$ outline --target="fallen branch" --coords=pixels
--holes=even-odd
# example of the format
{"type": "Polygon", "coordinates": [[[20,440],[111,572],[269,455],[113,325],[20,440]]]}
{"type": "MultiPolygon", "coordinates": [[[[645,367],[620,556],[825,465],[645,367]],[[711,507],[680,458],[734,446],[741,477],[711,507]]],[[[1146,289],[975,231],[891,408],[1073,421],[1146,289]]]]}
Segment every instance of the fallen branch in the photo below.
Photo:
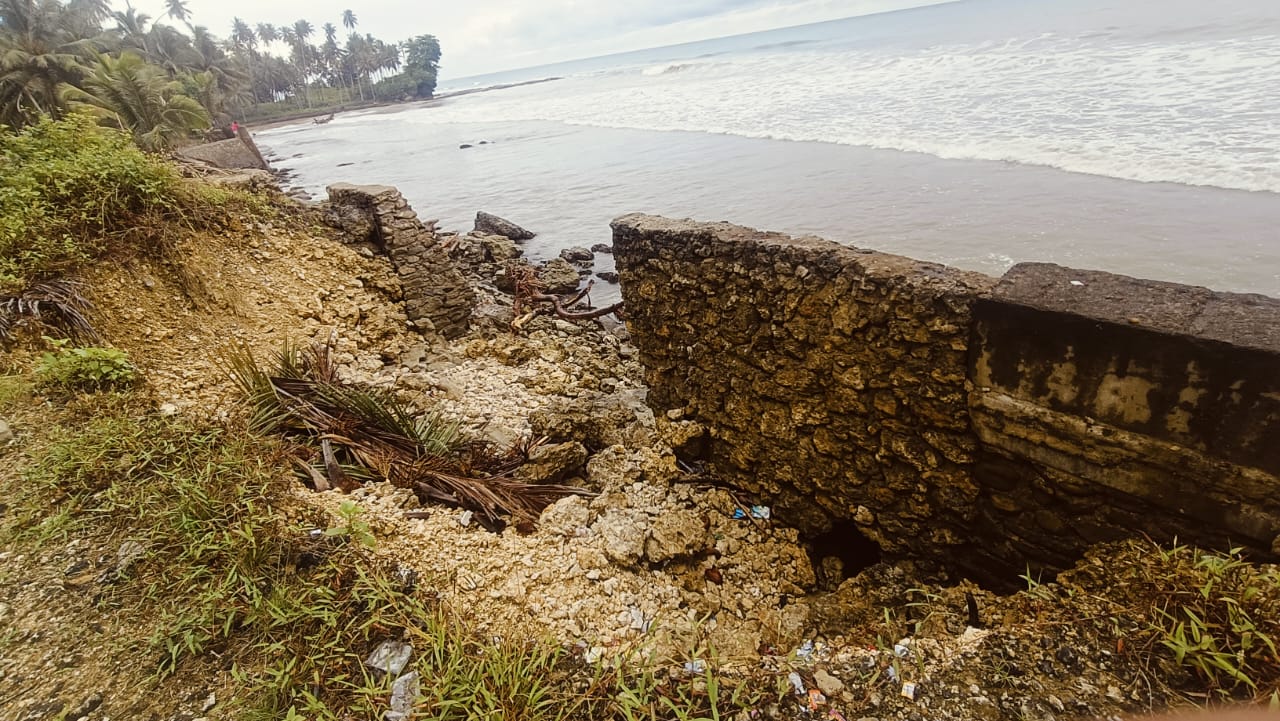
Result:
{"type": "Polygon", "coordinates": [[[620,302],[603,308],[586,311],[573,311],[565,309],[563,301],[558,296],[543,294],[532,296],[531,300],[538,302],[548,302],[552,303],[555,315],[565,320],[588,320],[611,314],[623,308],[624,304],[620,302]]]}
{"type": "Polygon", "coordinates": [[[545,284],[537,277],[536,272],[532,267],[524,264],[510,264],[507,271],[514,283],[515,293],[513,304],[513,313],[520,322],[513,323],[513,327],[518,329],[526,322],[529,313],[541,310],[535,304],[550,303],[552,312],[559,318],[572,321],[590,320],[619,312],[624,308],[624,302],[619,302],[604,308],[577,311],[570,309],[587,296],[594,285],[594,280],[589,281],[585,287],[570,297],[545,293],[545,284]]]}

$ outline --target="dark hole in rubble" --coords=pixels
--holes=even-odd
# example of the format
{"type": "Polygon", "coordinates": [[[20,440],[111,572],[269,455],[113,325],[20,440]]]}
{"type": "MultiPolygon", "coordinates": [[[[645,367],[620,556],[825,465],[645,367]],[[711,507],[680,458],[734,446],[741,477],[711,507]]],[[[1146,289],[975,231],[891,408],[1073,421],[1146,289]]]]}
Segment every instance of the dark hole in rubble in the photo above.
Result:
{"type": "Polygon", "coordinates": [[[833,590],[846,578],[851,577],[881,561],[882,553],[878,545],[862,533],[852,521],[839,521],[828,531],[809,539],[810,557],[813,563],[819,586],[826,590],[833,590]]]}

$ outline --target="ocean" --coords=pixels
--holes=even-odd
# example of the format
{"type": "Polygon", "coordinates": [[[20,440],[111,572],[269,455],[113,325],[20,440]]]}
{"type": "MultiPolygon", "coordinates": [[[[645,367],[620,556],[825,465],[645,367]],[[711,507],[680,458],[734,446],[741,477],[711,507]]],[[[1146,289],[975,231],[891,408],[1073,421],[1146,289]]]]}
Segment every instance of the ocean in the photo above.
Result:
{"type": "MultiPolygon", "coordinates": [[[[294,175],[295,184],[321,197],[333,181],[397,185],[424,218],[439,218],[444,229],[469,230],[477,209],[503,216],[540,234],[525,247],[533,258],[553,257],[562,248],[608,242],[610,218],[638,211],[804,234],[999,275],[1016,261],[1041,261],[1280,297],[1280,1],[1266,0],[964,0],[946,4],[442,82],[441,93],[558,76],[554,81],[337,116],[329,125],[300,124],[256,132],[257,141],[294,175]]],[[[612,270],[610,257],[597,256],[597,270],[612,270]]],[[[617,295],[603,284],[598,299],[617,295]]]]}

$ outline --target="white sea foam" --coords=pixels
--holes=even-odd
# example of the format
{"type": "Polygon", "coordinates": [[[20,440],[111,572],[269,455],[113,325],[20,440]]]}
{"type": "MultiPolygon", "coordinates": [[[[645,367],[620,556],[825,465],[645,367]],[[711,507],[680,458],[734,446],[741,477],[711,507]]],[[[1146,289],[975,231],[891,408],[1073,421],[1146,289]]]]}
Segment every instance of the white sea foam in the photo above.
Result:
{"type": "Polygon", "coordinates": [[[1280,36],[1273,32],[1240,37],[1197,37],[1193,34],[1142,42],[1120,42],[1096,33],[1073,36],[1041,34],[1025,38],[908,50],[811,50],[737,55],[711,62],[670,62],[621,73],[605,73],[490,95],[413,113],[408,121],[426,123],[544,120],[603,127],[719,133],[750,137],[837,143],[926,153],[944,158],[1009,161],[1140,181],[1167,182],[1280,193],[1280,110],[1272,101],[1280,73],[1280,36]]]}
{"type": "Polygon", "coordinates": [[[647,67],[642,70],[641,74],[647,76],[657,76],[684,71],[695,67],[697,63],[668,63],[647,67]]]}

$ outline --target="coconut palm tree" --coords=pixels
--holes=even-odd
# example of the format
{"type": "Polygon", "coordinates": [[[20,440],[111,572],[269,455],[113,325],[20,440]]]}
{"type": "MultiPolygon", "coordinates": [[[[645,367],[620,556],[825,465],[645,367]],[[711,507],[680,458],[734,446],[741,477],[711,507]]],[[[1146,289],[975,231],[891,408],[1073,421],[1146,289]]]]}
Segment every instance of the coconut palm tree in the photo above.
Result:
{"type": "Polygon", "coordinates": [[[65,28],[73,35],[80,38],[96,38],[103,35],[103,22],[111,16],[110,0],[71,0],[65,4],[64,23],[65,28]]]}
{"type": "Polygon", "coordinates": [[[255,49],[258,41],[257,35],[247,22],[238,17],[234,17],[231,38],[232,43],[238,46],[251,51],[255,49]]]}
{"type": "Polygon", "coordinates": [[[186,67],[187,77],[183,79],[186,94],[200,102],[219,126],[230,123],[229,111],[253,102],[253,90],[245,66],[229,57],[218,42],[204,26],[196,26],[192,28],[191,51],[192,62],[186,67]]]}
{"type": "Polygon", "coordinates": [[[145,13],[141,13],[131,6],[127,6],[126,10],[113,12],[111,16],[116,22],[115,32],[122,46],[143,51],[147,51],[147,36],[149,32],[151,23],[151,17],[145,13]]]}
{"type": "Polygon", "coordinates": [[[168,78],[162,68],[148,64],[139,54],[125,50],[117,59],[101,53],[92,72],[85,80],[83,89],[70,88],[65,92],[71,102],[96,114],[102,123],[132,132],[137,143],[145,149],[156,150],[172,147],[175,142],[197,130],[206,129],[211,125],[208,114],[198,102],[181,93],[181,84],[168,78]]]}
{"type": "Polygon", "coordinates": [[[355,14],[352,10],[348,9],[343,11],[342,16],[342,23],[345,28],[350,31],[354,29],[357,25],[357,18],[355,14]]]}
{"type": "Polygon", "coordinates": [[[294,59],[300,71],[305,99],[308,107],[312,107],[308,83],[311,72],[310,56],[313,54],[306,40],[314,34],[314,29],[310,22],[304,19],[298,19],[292,26],[296,38],[294,46],[294,59]]]}
{"type": "Polygon", "coordinates": [[[297,46],[305,45],[310,37],[314,34],[314,29],[311,23],[303,18],[294,22],[292,26],[296,40],[297,46]]]}
{"type": "Polygon", "coordinates": [[[393,73],[399,70],[401,65],[400,47],[396,44],[389,44],[377,39],[376,44],[375,62],[380,81],[385,78],[388,72],[393,73]]]}
{"type": "Polygon", "coordinates": [[[355,33],[351,33],[348,38],[346,51],[348,66],[362,101],[365,99],[361,79],[366,77],[371,51],[365,38],[355,33]]]}
{"type": "Polygon", "coordinates": [[[185,24],[190,28],[189,21],[190,15],[186,0],[166,0],[167,16],[185,24]]]}
{"type": "Polygon", "coordinates": [[[162,67],[172,77],[196,68],[201,59],[192,46],[191,38],[176,29],[166,25],[154,24],[145,39],[146,49],[144,57],[148,62],[162,67]]]}
{"type": "Polygon", "coordinates": [[[79,10],[70,10],[55,0],[0,0],[0,123],[19,128],[44,114],[60,118],[67,109],[61,95],[63,88],[80,82],[87,71],[82,61],[92,49],[90,40],[75,32],[77,27],[84,28],[88,23],[87,19],[99,6],[84,3],[79,10]]]}
{"type": "Polygon", "coordinates": [[[325,42],[319,49],[320,59],[324,66],[328,81],[331,86],[347,91],[347,100],[350,96],[344,64],[344,51],[336,44],[336,28],[327,22],[325,26],[326,35],[329,35],[329,29],[334,30],[334,35],[327,38],[325,42]]]}
{"type": "Polygon", "coordinates": [[[251,89],[253,85],[255,51],[258,39],[257,35],[247,22],[238,17],[234,17],[231,36],[231,42],[233,47],[240,51],[243,56],[248,72],[251,89]]]}
{"type": "Polygon", "coordinates": [[[258,23],[256,26],[256,32],[259,39],[262,43],[265,50],[269,48],[270,44],[279,39],[279,35],[275,26],[270,23],[258,23]]]}

